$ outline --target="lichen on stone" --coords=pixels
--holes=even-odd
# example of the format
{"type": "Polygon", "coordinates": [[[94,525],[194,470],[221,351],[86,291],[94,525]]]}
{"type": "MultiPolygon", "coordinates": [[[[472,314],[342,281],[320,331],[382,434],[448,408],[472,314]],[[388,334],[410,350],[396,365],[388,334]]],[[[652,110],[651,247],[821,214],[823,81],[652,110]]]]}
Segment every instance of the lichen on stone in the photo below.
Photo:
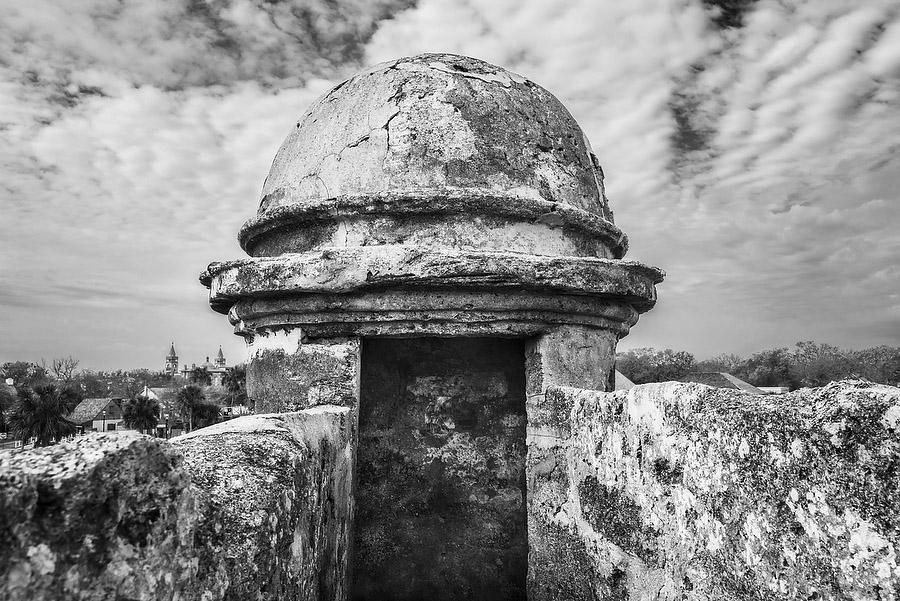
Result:
{"type": "Polygon", "coordinates": [[[207,601],[296,599],[335,598],[345,594],[352,459],[348,408],[320,407],[310,412],[240,418],[166,442],[131,432],[89,435],[72,442],[0,457],[0,599],[38,601],[114,599],[207,601]]]}
{"type": "Polygon", "coordinates": [[[788,394],[761,396],[691,384],[666,383],[640,386],[614,393],[559,389],[573,401],[572,432],[568,454],[577,509],[570,517],[571,526],[588,542],[598,537],[625,553],[609,568],[626,569],[632,590],[666,599],[827,599],[884,600],[900,598],[900,532],[900,441],[886,416],[900,403],[900,389],[857,381],[847,381],[788,394]],[[653,578],[636,579],[636,572],[653,578]]]}

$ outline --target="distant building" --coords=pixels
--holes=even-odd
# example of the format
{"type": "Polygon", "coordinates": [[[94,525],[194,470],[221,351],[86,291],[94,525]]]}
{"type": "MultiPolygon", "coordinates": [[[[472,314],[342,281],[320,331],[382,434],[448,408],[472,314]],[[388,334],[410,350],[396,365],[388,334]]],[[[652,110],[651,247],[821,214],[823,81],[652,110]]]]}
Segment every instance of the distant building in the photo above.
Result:
{"type": "Polygon", "coordinates": [[[174,348],[174,342],[172,342],[169,353],[166,358],[165,369],[165,373],[169,375],[174,376],[178,374],[178,357],[174,348]]]}
{"type": "Polygon", "coordinates": [[[145,386],[139,396],[154,400],[158,402],[160,407],[159,420],[156,427],[155,435],[159,437],[165,437],[180,434],[183,427],[177,410],[176,403],[179,387],[151,387],[145,386]]]}
{"type": "MultiPolygon", "coordinates": [[[[224,377],[228,370],[227,363],[222,350],[221,345],[213,362],[210,362],[209,356],[206,357],[206,361],[201,365],[193,364],[189,367],[185,364],[180,371],[180,375],[186,379],[190,379],[191,372],[198,367],[206,368],[211,377],[211,386],[224,386],[224,377]]],[[[173,374],[177,373],[177,362],[178,358],[175,354],[174,343],[166,362],[167,374],[170,363],[170,359],[174,358],[176,371],[173,374]]]]}
{"type": "Polygon", "coordinates": [[[615,369],[615,386],[614,390],[628,390],[634,387],[635,385],[632,381],[619,371],[615,369]]]}
{"type": "Polygon", "coordinates": [[[253,413],[250,409],[244,405],[240,404],[236,405],[226,406],[221,406],[220,409],[221,415],[224,417],[236,417],[253,413]]]}
{"type": "Polygon", "coordinates": [[[769,387],[758,387],[766,394],[784,394],[789,392],[790,388],[786,386],[771,386],[769,387]]]}
{"type": "Polygon", "coordinates": [[[171,410],[176,396],[179,389],[178,387],[151,387],[145,386],[139,396],[154,400],[160,403],[161,410],[171,410]]]}
{"type": "Polygon", "coordinates": [[[83,433],[94,431],[115,431],[122,428],[122,417],[121,398],[88,398],[81,401],[67,418],[71,422],[83,433]]]}
{"type": "Polygon", "coordinates": [[[764,391],[726,372],[695,372],[687,375],[681,378],[681,382],[693,382],[719,388],[726,388],[735,389],[754,394],[765,394],[764,391]]]}

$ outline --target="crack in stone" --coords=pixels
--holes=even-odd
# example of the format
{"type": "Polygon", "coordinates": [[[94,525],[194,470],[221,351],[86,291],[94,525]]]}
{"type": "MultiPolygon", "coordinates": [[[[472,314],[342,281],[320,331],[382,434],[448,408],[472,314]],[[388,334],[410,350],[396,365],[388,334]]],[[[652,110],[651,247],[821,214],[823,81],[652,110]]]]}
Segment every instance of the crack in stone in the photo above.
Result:
{"type": "Polygon", "coordinates": [[[399,105],[396,111],[389,117],[382,127],[386,132],[387,136],[386,140],[387,144],[387,149],[390,150],[390,129],[389,127],[392,120],[400,114],[400,110],[399,105]]]}
{"type": "Polygon", "coordinates": [[[343,153],[343,151],[352,148],[358,147],[362,143],[370,139],[371,130],[370,132],[364,135],[357,140],[346,145],[339,155],[343,153]]]}

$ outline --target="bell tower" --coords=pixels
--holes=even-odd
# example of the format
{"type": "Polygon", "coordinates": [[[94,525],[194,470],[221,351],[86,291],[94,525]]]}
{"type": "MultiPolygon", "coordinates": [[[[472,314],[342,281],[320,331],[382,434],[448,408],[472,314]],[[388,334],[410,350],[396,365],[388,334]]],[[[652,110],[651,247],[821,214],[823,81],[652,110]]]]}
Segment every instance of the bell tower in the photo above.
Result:
{"type": "Polygon", "coordinates": [[[165,373],[172,376],[177,375],[178,371],[178,357],[175,351],[173,342],[170,347],[170,350],[166,358],[165,369],[165,373]]]}
{"type": "Polygon", "coordinates": [[[218,353],[215,358],[215,364],[216,368],[224,368],[226,364],[226,360],[223,353],[221,345],[219,347],[218,353]]]}

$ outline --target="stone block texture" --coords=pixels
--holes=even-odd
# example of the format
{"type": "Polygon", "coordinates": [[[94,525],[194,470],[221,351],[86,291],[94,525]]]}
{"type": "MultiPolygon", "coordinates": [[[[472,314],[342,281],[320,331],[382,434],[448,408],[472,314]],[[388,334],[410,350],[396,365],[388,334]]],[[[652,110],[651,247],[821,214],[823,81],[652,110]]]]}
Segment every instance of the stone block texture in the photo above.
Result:
{"type": "Polygon", "coordinates": [[[566,471],[568,500],[558,508],[554,525],[561,543],[578,544],[589,553],[590,562],[550,558],[588,575],[591,591],[560,591],[556,598],[694,600],[892,600],[900,598],[900,531],[900,389],[858,381],[847,381],[782,395],[763,396],[693,384],[669,383],[642,385],[627,391],[608,393],[562,388],[555,392],[572,400],[572,435],[567,448],[568,465],[546,468],[566,471]]]}
{"type": "Polygon", "coordinates": [[[360,423],[357,538],[355,595],[362,599],[514,599],[525,593],[531,601],[592,598],[591,556],[578,537],[554,519],[568,499],[570,484],[567,457],[572,399],[551,390],[559,386],[612,390],[615,344],[655,302],[664,274],[656,268],[624,259],[628,246],[626,235],[614,224],[598,159],[574,118],[550,92],[516,74],[472,58],[445,54],[424,54],[377,65],[334,87],[302,114],[280,148],[262,190],[258,211],[241,229],[238,241],[250,257],[210,264],[200,279],[209,289],[210,307],[224,315],[249,344],[248,392],[267,411],[301,410],[322,402],[349,407],[360,423]],[[377,364],[382,373],[374,379],[365,348],[385,341],[415,340],[421,351],[377,364]],[[497,377],[500,354],[483,353],[488,338],[517,347],[515,392],[511,377],[497,377]],[[435,347],[459,349],[435,361],[435,347]],[[366,388],[367,375],[378,391],[366,388]]]}
{"type": "Polygon", "coordinates": [[[556,517],[568,498],[569,482],[566,456],[567,442],[571,434],[570,420],[573,398],[560,392],[559,385],[604,390],[613,370],[616,336],[609,330],[576,326],[561,326],[530,340],[526,347],[525,364],[527,388],[527,443],[526,476],[529,552],[527,583],[530,601],[564,599],[592,599],[590,570],[584,568],[589,565],[590,558],[583,544],[567,530],[556,523],[556,517]]]}
{"type": "Polygon", "coordinates": [[[256,336],[250,346],[250,359],[247,370],[247,391],[257,412],[274,413],[298,411],[321,405],[334,405],[355,408],[358,402],[360,342],[358,338],[335,338],[301,341],[302,333],[300,327],[285,331],[256,336]]]}
{"type": "Polygon", "coordinates": [[[354,600],[431,601],[457,600],[524,601],[528,549],[524,485],[525,437],[524,354],[522,341],[496,338],[464,339],[430,339],[369,340],[364,344],[356,500],[354,600]]]}
{"type": "Polygon", "coordinates": [[[0,600],[138,600],[337,599],[344,595],[351,505],[352,454],[349,447],[348,409],[323,407],[292,414],[241,418],[180,437],[169,443],[130,432],[90,435],[71,443],[0,456],[0,600]]]}
{"type": "Polygon", "coordinates": [[[260,198],[257,215],[244,224],[238,237],[249,258],[211,263],[200,279],[210,290],[210,307],[228,316],[237,333],[253,341],[258,336],[297,327],[310,339],[387,336],[531,337],[561,325],[580,325],[608,329],[621,338],[656,301],[655,286],[664,279],[661,270],[624,259],[628,238],[615,224],[604,189],[603,172],[582,130],[562,104],[546,90],[516,74],[473,58],[444,54],[424,54],[377,65],[334,87],[300,116],[275,157],[260,198]]]}
{"type": "MultiPolygon", "coordinates": [[[[571,433],[538,461],[530,445],[524,473],[528,500],[528,580],[525,586],[528,600],[825,600],[888,601],[900,598],[900,498],[900,389],[856,380],[788,394],[764,396],[685,383],[651,384],[613,393],[551,386],[545,392],[555,403],[570,406],[571,433]]],[[[322,405],[296,413],[242,418],[165,442],[132,433],[94,434],[71,443],[0,456],[0,599],[226,600],[253,599],[341,600],[349,597],[353,515],[353,409],[322,405]]],[[[448,550],[430,563],[409,546],[410,565],[424,560],[434,576],[451,579],[424,584],[428,598],[443,598],[459,570],[488,570],[490,578],[506,576],[507,546],[482,546],[515,513],[516,477],[493,485],[491,463],[521,454],[521,449],[495,454],[518,437],[507,438],[499,423],[521,428],[521,415],[495,403],[513,399],[510,376],[467,379],[463,374],[405,373],[372,384],[384,402],[361,407],[369,473],[391,468],[391,475],[360,480],[369,513],[356,527],[372,566],[379,563],[378,532],[395,534],[424,518],[428,524],[484,525],[462,540],[444,540],[448,550]],[[428,504],[456,489],[472,493],[445,507],[428,504]],[[410,381],[405,402],[389,393],[396,379],[410,381]],[[406,413],[418,411],[429,419],[404,421],[406,413]],[[381,462],[379,458],[405,455],[408,460],[381,462]],[[493,567],[482,561],[494,552],[493,567]]],[[[501,353],[481,366],[511,375],[521,368],[503,367],[501,353]]],[[[420,530],[423,551],[441,547],[426,540],[436,531],[420,530]]],[[[492,598],[489,591],[472,591],[467,598],[492,598]]],[[[388,561],[379,573],[392,577],[388,561]]]]}

